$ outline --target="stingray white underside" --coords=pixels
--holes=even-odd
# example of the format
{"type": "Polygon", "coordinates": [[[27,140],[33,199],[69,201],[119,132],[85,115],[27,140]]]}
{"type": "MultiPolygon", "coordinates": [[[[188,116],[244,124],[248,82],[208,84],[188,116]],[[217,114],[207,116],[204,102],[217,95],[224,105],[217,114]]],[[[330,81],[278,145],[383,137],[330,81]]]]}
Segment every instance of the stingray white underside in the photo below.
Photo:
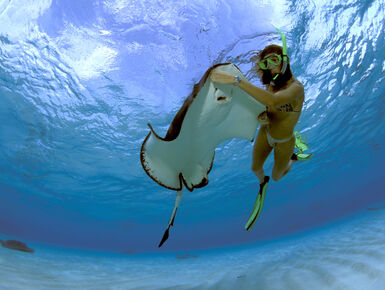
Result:
{"type": "MultiPolygon", "coordinates": [[[[234,138],[245,138],[252,141],[255,135],[258,124],[257,118],[259,114],[266,110],[266,107],[238,87],[231,84],[223,84],[213,83],[208,77],[204,84],[187,110],[182,123],[179,134],[174,140],[165,141],[158,137],[152,129],[142,145],[141,158],[143,167],[151,178],[164,187],[175,190],[182,190],[182,181],[191,192],[196,187],[200,187],[206,185],[208,181],[208,173],[211,168],[216,147],[223,141],[234,138]]],[[[233,75],[238,75],[241,79],[245,79],[239,69],[233,64],[224,64],[213,69],[227,72],[233,75]]]]}

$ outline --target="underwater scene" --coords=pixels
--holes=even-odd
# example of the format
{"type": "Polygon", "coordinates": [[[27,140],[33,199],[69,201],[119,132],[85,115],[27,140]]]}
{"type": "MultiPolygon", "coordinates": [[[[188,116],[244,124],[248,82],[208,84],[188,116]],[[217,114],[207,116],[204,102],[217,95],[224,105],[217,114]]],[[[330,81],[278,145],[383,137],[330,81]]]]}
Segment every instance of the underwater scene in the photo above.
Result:
{"type": "MultiPolygon", "coordinates": [[[[0,289],[385,289],[385,2],[381,0],[353,1],[331,0],[247,0],[169,1],[139,0],[0,0],[0,289]],[[299,111],[288,105],[276,115],[296,116],[294,135],[284,140],[269,135],[261,117],[269,107],[261,96],[272,96],[276,105],[289,87],[277,87],[289,70],[305,93],[299,111]],[[265,179],[260,180],[256,171],[254,142],[259,144],[261,133],[272,151],[263,166],[265,179]],[[290,166],[278,171],[279,149],[290,143],[290,166]],[[282,47],[283,54],[261,58],[261,50],[272,44],[282,47]]],[[[267,111],[270,123],[274,122],[273,113],[267,111]]]]}

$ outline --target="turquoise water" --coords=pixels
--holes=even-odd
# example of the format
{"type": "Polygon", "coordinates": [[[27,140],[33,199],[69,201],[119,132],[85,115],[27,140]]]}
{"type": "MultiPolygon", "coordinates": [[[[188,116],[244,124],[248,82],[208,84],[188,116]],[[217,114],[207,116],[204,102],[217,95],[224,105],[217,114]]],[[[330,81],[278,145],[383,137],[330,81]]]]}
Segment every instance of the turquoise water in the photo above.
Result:
{"type": "MultiPolygon", "coordinates": [[[[0,8],[0,238],[22,240],[36,251],[32,255],[0,248],[0,286],[7,289],[64,288],[148,289],[161,288],[234,289],[306,289],[310,287],[340,289],[381,289],[385,287],[383,229],[385,199],[384,184],[384,112],[385,72],[384,1],[277,1],[244,1],[236,4],[230,1],[96,1],[2,0],[0,8]],[[169,239],[161,248],[157,248],[174,206],[175,193],[156,185],[143,171],[139,158],[140,146],[149,131],[146,123],[151,123],[158,134],[164,136],[173,117],[208,67],[219,62],[234,62],[253,83],[261,85],[252,68],[251,57],[268,43],[281,44],[271,22],[285,31],[293,73],[305,86],[305,106],[297,128],[304,135],[315,155],[311,161],[295,165],[286,177],[269,185],[262,215],[250,233],[243,230],[258,191],[257,179],[250,170],[252,144],[246,140],[231,140],[218,146],[208,187],[184,193],[169,239]]],[[[269,157],[264,170],[270,174],[273,160],[269,157]]]]}

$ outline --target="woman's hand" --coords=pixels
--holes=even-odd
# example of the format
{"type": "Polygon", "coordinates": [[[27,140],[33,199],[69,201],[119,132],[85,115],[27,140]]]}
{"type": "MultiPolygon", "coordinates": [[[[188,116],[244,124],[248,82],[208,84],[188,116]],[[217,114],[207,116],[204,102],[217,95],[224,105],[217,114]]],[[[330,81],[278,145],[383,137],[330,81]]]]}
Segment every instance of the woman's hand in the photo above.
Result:
{"type": "Polygon", "coordinates": [[[213,71],[210,73],[210,77],[211,81],[218,83],[227,84],[231,84],[235,83],[236,79],[235,76],[231,75],[231,74],[219,71],[213,71]]]}

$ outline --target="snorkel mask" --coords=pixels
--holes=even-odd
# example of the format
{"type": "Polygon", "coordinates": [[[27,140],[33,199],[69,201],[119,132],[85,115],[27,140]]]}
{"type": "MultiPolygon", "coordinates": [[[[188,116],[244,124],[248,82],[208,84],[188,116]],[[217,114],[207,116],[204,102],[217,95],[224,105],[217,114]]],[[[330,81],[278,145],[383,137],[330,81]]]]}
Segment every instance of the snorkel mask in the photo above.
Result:
{"type": "MultiPolygon", "coordinates": [[[[267,70],[270,63],[271,64],[276,65],[280,65],[282,60],[282,56],[277,54],[273,54],[266,58],[265,58],[258,63],[259,67],[263,70],[267,70]]],[[[287,66],[287,61],[288,59],[287,54],[286,39],[285,35],[281,32],[279,28],[275,27],[281,37],[283,45],[282,55],[283,57],[283,64],[280,73],[281,74],[284,74],[286,70],[287,66]]],[[[273,78],[275,81],[279,74],[276,74],[273,78]]]]}
{"type": "Polygon", "coordinates": [[[282,59],[281,55],[275,53],[273,54],[269,54],[269,56],[268,56],[263,59],[258,63],[259,67],[263,70],[267,70],[269,65],[269,64],[273,64],[273,65],[277,66],[281,64],[282,59]]]}

